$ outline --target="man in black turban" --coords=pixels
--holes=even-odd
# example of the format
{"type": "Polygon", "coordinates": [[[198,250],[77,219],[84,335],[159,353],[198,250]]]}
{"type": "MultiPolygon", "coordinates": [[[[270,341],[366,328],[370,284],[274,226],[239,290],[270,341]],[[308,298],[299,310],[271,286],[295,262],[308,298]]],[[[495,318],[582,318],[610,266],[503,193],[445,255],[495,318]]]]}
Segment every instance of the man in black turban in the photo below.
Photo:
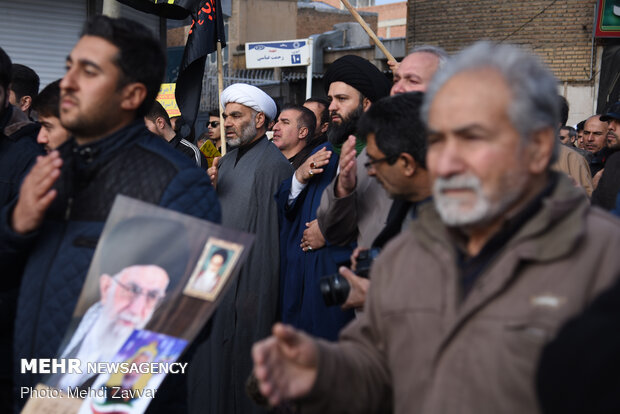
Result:
{"type": "Polygon", "coordinates": [[[377,160],[369,160],[362,137],[358,139],[354,136],[357,122],[361,115],[370,108],[371,104],[390,93],[391,83],[377,68],[368,61],[358,56],[347,55],[332,63],[324,75],[324,82],[330,103],[330,123],[328,131],[328,138],[340,154],[339,165],[339,173],[323,192],[317,214],[317,221],[313,221],[304,234],[303,244],[307,241],[312,250],[322,246],[316,244],[317,232],[324,245],[326,239],[333,245],[346,246],[357,241],[361,246],[369,246],[383,227],[391,202],[382,186],[367,176],[364,165],[377,160]]]}
{"type": "MultiPolygon", "coordinates": [[[[332,63],[324,74],[324,80],[325,90],[331,103],[329,107],[330,117],[330,123],[328,131],[328,138],[338,153],[349,135],[354,134],[356,124],[362,113],[370,107],[371,103],[389,94],[391,85],[387,78],[372,64],[367,60],[355,55],[346,55],[332,63]]],[[[363,144],[358,143],[357,153],[363,148],[363,144]]]]}

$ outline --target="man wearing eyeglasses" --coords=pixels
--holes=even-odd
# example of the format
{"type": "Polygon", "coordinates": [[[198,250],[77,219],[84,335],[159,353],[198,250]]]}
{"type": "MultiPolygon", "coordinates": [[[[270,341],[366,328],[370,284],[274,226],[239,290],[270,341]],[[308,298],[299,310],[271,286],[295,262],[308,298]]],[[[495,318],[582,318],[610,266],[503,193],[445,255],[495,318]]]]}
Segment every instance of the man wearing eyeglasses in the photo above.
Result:
{"type": "Polygon", "coordinates": [[[219,152],[221,149],[221,139],[220,120],[219,113],[216,109],[209,112],[209,120],[206,125],[208,130],[208,138],[214,145],[219,152]]]}
{"type": "Polygon", "coordinates": [[[87,371],[86,367],[88,362],[110,361],[135,329],[142,329],[149,321],[157,306],[165,296],[170,279],[167,272],[161,267],[154,265],[133,265],[125,268],[115,275],[102,274],[99,280],[100,301],[91,306],[83,317],[75,333],[62,353],[62,358],[76,358],[80,360],[82,374],[65,374],[57,384],[57,388],[64,389],[82,385],[92,374],[87,371]]]}

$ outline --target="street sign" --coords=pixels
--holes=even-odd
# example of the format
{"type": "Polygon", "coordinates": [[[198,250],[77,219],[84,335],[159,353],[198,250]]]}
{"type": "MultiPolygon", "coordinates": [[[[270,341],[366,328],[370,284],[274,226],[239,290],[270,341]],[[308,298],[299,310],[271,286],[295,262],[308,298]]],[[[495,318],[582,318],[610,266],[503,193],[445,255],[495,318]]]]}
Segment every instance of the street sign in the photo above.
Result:
{"type": "Polygon", "coordinates": [[[290,40],[270,42],[251,42],[245,44],[246,67],[249,69],[300,66],[306,66],[310,64],[311,55],[312,51],[309,45],[308,39],[298,39],[294,40],[290,40]]]}

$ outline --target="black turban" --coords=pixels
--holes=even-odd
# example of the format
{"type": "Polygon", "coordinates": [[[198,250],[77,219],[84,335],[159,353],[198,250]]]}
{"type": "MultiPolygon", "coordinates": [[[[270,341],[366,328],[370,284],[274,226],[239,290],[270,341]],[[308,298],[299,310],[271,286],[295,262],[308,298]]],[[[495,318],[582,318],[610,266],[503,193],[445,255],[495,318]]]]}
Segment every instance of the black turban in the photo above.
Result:
{"type": "Polygon", "coordinates": [[[333,62],[328,68],[323,76],[326,94],[331,83],[339,81],[343,82],[355,88],[372,102],[389,95],[391,87],[390,83],[386,76],[382,73],[371,63],[367,60],[361,57],[353,55],[346,55],[333,62]]]}
{"type": "Polygon", "coordinates": [[[114,226],[106,235],[100,250],[100,264],[102,273],[106,273],[113,276],[125,268],[134,265],[155,265],[165,269],[170,278],[171,283],[174,283],[184,275],[189,259],[189,244],[186,228],[182,223],[168,219],[137,216],[125,219],[114,226]]]}

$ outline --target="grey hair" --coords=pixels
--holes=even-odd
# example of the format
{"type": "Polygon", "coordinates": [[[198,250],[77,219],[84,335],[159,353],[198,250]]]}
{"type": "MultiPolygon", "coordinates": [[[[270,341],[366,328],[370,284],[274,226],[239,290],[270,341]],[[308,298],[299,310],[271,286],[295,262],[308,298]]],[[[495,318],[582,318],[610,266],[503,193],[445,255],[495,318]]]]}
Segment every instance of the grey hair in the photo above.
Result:
{"type": "MultiPolygon", "coordinates": [[[[534,132],[547,128],[551,128],[555,131],[560,121],[557,86],[558,82],[556,78],[539,59],[536,55],[515,45],[494,43],[487,41],[480,41],[465,49],[453,57],[449,59],[445,67],[438,71],[429,84],[422,109],[423,120],[428,124],[428,115],[430,106],[436,94],[448,80],[462,72],[488,68],[497,70],[506,82],[510,90],[512,97],[508,110],[509,118],[525,142],[528,141],[534,132]]],[[[554,162],[557,157],[558,147],[556,142],[550,164],[554,162]]]]}
{"type": "Polygon", "coordinates": [[[437,46],[429,45],[422,45],[414,47],[410,50],[409,54],[418,53],[427,53],[435,55],[439,61],[438,66],[438,70],[442,68],[448,60],[448,55],[446,51],[442,48],[437,46]]]}

